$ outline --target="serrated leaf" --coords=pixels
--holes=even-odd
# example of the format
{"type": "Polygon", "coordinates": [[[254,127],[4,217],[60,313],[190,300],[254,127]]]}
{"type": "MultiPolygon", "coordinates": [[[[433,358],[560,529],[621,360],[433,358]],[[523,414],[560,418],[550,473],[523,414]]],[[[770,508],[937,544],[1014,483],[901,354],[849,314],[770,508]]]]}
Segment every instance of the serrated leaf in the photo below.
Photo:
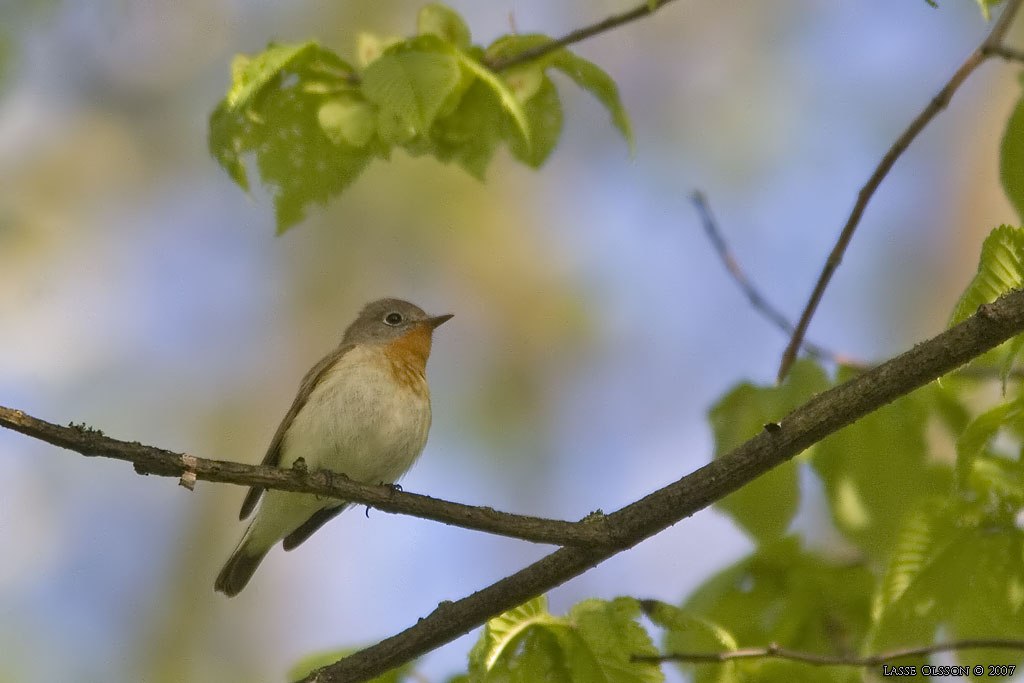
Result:
{"type": "Polygon", "coordinates": [[[417,30],[419,35],[435,35],[461,49],[467,49],[471,43],[471,36],[469,27],[459,14],[441,3],[431,3],[421,9],[418,16],[417,30]]]}
{"type": "Polygon", "coordinates": [[[224,102],[228,108],[237,108],[249,104],[255,96],[284,70],[296,62],[308,58],[311,53],[320,49],[314,41],[298,44],[277,44],[271,43],[265,51],[252,57],[240,54],[235,56],[231,64],[232,84],[225,97],[224,102]]]}
{"type": "MultiPolygon", "coordinates": [[[[764,429],[764,425],[781,419],[789,412],[815,394],[828,388],[830,384],[823,370],[811,360],[804,359],[796,363],[785,383],[780,386],[761,386],[745,383],[734,388],[710,409],[709,418],[715,438],[715,458],[720,457],[764,429]]],[[[789,461],[775,468],[715,504],[755,539],[763,541],[778,537],[787,529],[799,505],[799,487],[797,463],[789,461]]]]}
{"type": "Polygon", "coordinates": [[[932,458],[929,448],[928,427],[941,402],[951,400],[951,391],[934,383],[921,388],[874,412],[819,443],[811,459],[811,464],[823,482],[832,518],[840,531],[870,557],[881,559],[888,553],[908,511],[923,497],[953,492],[953,470],[948,464],[932,458]]]}
{"type": "MultiPolygon", "coordinates": [[[[720,625],[703,616],[667,603],[659,602],[644,611],[654,623],[665,629],[663,649],[666,653],[711,653],[731,651],[738,649],[738,643],[731,633],[720,625]]],[[[728,683],[737,679],[737,662],[733,660],[717,664],[705,666],[689,664],[680,664],[681,670],[694,672],[701,683],[728,683]]]]}
{"type": "Polygon", "coordinates": [[[957,442],[958,464],[958,470],[963,471],[969,470],[972,461],[983,453],[987,444],[1003,426],[1010,424],[1020,425],[1024,420],[1024,398],[1019,397],[980,414],[968,424],[960,435],[957,442]]]}
{"type": "Polygon", "coordinates": [[[471,675],[474,670],[481,672],[485,672],[491,669],[507,647],[509,647],[518,635],[531,626],[540,623],[554,623],[558,620],[547,612],[547,597],[542,595],[489,620],[486,624],[479,640],[470,653],[469,658],[471,675]]]}
{"type": "MultiPolygon", "coordinates": [[[[966,514],[962,503],[945,499],[924,500],[912,516],[894,551],[876,595],[873,611],[874,623],[866,643],[868,651],[932,643],[941,628],[948,639],[967,638],[1019,638],[1024,636],[1024,565],[1021,561],[1024,534],[1011,524],[999,524],[966,514]]],[[[971,650],[953,654],[960,663],[1019,663],[1023,655],[1016,653],[971,650]]]]}
{"type": "Polygon", "coordinates": [[[473,83],[462,97],[457,108],[447,116],[439,119],[431,129],[432,152],[441,162],[454,161],[475,177],[482,181],[487,167],[503,137],[503,121],[507,116],[492,90],[475,78],[473,83]]]}
{"type": "Polygon", "coordinates": [[[617,84],[606,72],[595,64],[564,49],[553,53],[551,60],[552,66],[562,71],[575,81],[579,86],[594,95],[610,113],[612,121],[629,145],[631,155],[635,153],[635,144],[629,118],[621,99],[617,84]]]}
{"type": "Polygon", "coordinates": [[[458,60],[451,52],[446,50],[440,40],[432,36],[425,36],[416,40],[415,47],[400,46],[391,49],[368,66],[363,74],[362,91],[367,100],[378,106],[378,132],[383,141],[401,143],[427,132],[448,98],[460,83],[461,77],[458,60]]]}
{"type": "MultiPolygon", "coordinates": [[[[693,619],[698,619],[714,628],[696,628],[684,623],[685,628],[675,629],[668,618],[665,649],[669,651],[718,651],[778,643],[790,648],[823,654],[855,650],[869,627],[871,593],[875,580],[865,566],[833,563],[802,548],[796,538],[788,537],[764,544],[752,555],[714,576],[697,589],[684,603],[682,611],[693,619]],[[720,639],[727,633],[729,647],[717,647],[713,639],[720,639]]],[[[733,662],[737,680],[752,681],[773,680],[798,682],[831,681],[851,683],[860,679],[858,672],[849,668],[829,667],[824,669],[795,663],[758,659],[733,662]]],[[[722,679],[718,664],[688,666],[698,683],[709,683],[722,679]]]]}
{"type": "Polygon", "coordinates": [[[1024,222],[1024,98],[1020,98],[1007,123],[1002,139],[1000,149],[1000,180],[1006,195],[1024,222]]]}
{"type": "Polygon", "coordinates": [[[546,611],[546,599],[540,597],[489,621],[469,656],[469,679],[480,683],[549,681],[571,683],[579,681],[600,681],[604,683],[659,683],[663,677],[657,664],[631,662],[631,654],[655,654],[655,650],[649,636],[636,620],[639,615],[638,602],[630,598],[618,598],[612,601],[588,600],[573,607],[566,617],[554,617],[546,611]]]}
{"type": "Polygon", "coordinates": [[[461,51],[457,53],[461,64],[470,71],[496,94],[501,104],[512,117],[525,144],[530,147],[532,138],[528,120],[525,111],[515,95],[502,79],[467,54],[461,51]]]}
{"type": "Polygon", "coordinates": [[[621,597],[610,601],[594,599],[586,600],[574,606],[568,614],[568,621],[595,659],[603,676],[600,680],[610,683],[659,683],[664,680],[664,675],[656,664],[631,661],[632,654],[653,655],[658,653],[648,633],[637,621],[640,612],[638,600],[621,597]]]}
{"type": "Polygon", "coordinates": [[[363,149],[333,142],[320,124],[319,111],[328,98],[351,87],[348,78],[353,72],[350,66],[331,52],[311,43],[298,46],[271,45],[264,54],[236,61],[235,80],[228,94],[211,115],[209,144],[211,153],[240,186],[249,189],[243,157],[254,155],[261,180],[273,193],[279,233],[299,221],[310,203],[324,203],[354,180],[379,150],[363,149]],[[305,87],[312,82],[323,85],[311,91],[305,87]]]}
{"type": "Polygon", "coordinates": [[[360,148],[365,147],[372,138],[376,128],[376,113],[372,105],[355,97],[329,99],[318,110],[318,122],[333,142],[346,144],[360,148]]]}
{"type": "Polygon", "coordinates": [[[1024,230],[1006,225],[1002,225],[991,232],[983,243],[977,273],[968,285],[953,311],[950,321],[950,326],[961,322],[975,313],[980,305],[994,301],[1001,295],[1024,285],[1024,230]]]}
{"type": "MultiPolygon", "coordinates": [[[[539,66],[543,69],[555,68],[565,73],[578,85],[592,94],[602,103],[612,116],[612,121],[629,145],[631,154],[634,152],[634,141],[628,115],[621,101],[617,85],[607,73],[595,64],[563,48],[546,54],[530,62],[529,65],[539,66]]],[[[503,36],[490,45],[485,54],[485,59],[492,62],[509,58],[526,51],[551,42],[551,38],[540,34],[503,36]]],[[[524,68],[517,66],[510,70],[524,68]]]]}
{"type": "Polygon", "coordinates": [[[524,110],[532,136],[532,144],[528,146],[516,132],[510,131],[505,137],[514,156],[533,168],[542,166],[556,146],[561,134],[563,122],[563,114],[560,101],[553,83],[546,76],[542,76],[540,87],[524,104],[524,110]]]}

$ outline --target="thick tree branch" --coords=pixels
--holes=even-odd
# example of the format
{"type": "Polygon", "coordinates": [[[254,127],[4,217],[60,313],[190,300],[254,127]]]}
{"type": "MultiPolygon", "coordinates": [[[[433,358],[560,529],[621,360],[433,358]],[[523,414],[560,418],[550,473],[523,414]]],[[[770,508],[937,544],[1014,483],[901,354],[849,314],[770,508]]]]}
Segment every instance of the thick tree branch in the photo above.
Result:
{"type": "Polygon", "coordinates": [[[607,516],[619,539],[612,546],[563,548],[512,575],[456,602],[444,602],[410,628],[311,674],[305,681],[320,683],[348,683],[367,680],[443,645],[494,616],[539,595],[704,508],[847,425],[956,368],[1024,330],[1024,291],[1014,291],[993,303],[982,306],[976,315],[910,350],[811,399],[774,426],[689,475],[607,516]]]}
{"type": "Polygon", "coordinates": [[[81,426],[62,427],[30,416],[21,411],[0,406],[0,425],[54,445],[88,456],[100,456],[133,462],[137,473],[182,478],[181,483],[187,487],[196,480],[228,483],[315,494],[359,503],[387,512],[411,515],[462,527],[535,542],[559,545],[606,545],[612,540],[603,515],[593,515],[580,522],[552,520],[497,511],[488,507],[475,507],[402,491],[387,485],[377,486],[360,484],[341,475],[325,470],[309,471],[299,468],[289,470],[199,458],[133,442],[122,441],[105,436],[102,432],[81,426]]]}
{"type": "Polygon", "coordinates": [[[568,45],[576,43],[590,37],[652,14],[673,0],[659,0],[655,2],[645,2],[632,9],[619,14],[610,16],[594,24],[577,29],[561,37],[512,56],[488,61],[486,65],[493,71],[498,71],[528,62],[551,53],[568,45]]]}
{"type": "MultiPolygon", "coordinates": [[[[703,193],[696,190],[691,198],[696,208],[706,235],[729,274],[748,300],[753,308],[776,327],[788,335],[793,333],[794,325],[781,311],[768,300],[748,278],[730,249],[703,193]]],[[[802,346],[811,356],[827,362],[865,370],[869,365],[846,355],[838,353],[807,340],[803,340],[802,346]]]]}
{"type": "Polygon", "coordinates": [[[1009,0],[989,34],[956,71],[947,83],[891,146],[859,193],[852,210],[825,264],[782,357],[778,374],[778,382],[783,380],[795,360],[810,322],[822,297],[850,242],[868,203],[881,183],[898,159],[930,121],[948,105],[957,89],[981,64],[1002,48],[1002,41],[1009,26],[1024,0],[1009,0]]]}
{"type": "Polygon", "coordinates": [[[660,663],[673,661],[691,663],[721,663],[741,659],[765,659],[769,658],[790,660],[816,666],[849,666],[862,667],[873,666],[909,657],[923,656],[939,652],[978,649],[1000,649],[1024,651],[1024,641],[1004,639],[967,639],[923,646],[898,649],[863,657],[826,655],[789,649],[773,644],[763,648],[746,648],[728,651],[708,653],[673,653],[662,655],[633,655],[633,661],[660,663]]]}

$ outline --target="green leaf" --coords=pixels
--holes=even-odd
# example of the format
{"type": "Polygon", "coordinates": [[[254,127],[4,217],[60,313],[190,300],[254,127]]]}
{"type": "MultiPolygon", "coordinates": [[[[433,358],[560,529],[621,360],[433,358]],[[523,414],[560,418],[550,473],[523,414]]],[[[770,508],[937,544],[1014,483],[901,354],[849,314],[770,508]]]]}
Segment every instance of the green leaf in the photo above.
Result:
{"type": "Polygon", "coordinates": [[[360,148],[365,147],[372,138],[376,129],[376,113],[374,107],[368,103],[355,97],[339,97],[326,101],[318,110],[318,120],[327,135],[337,144],[346,144],[360,148]]]}
{"type": "Polygon", "coordinates": [[[409,46],[404,45],[393,47],[367,67],[363,75],[362,92],[367,100],[378,106],[378,133],[384,142],[401,144],[427,132],[448,98],[460,83],[461,77],[458,60],[435,36],[423,36],[409,46]]]}
{"type": "Polygon", "coordinates": [[[516,158],[534,168],[539,168],[547,159],[557,144],[561,134],[563,121],[563,114],[560,101],[553,83],[546,76],[542,76],[538,89],[525,103],[523,108],[532,136],[531,145],[526,144],[525,140],[513,130],[507,131],[505,136],[511,151],[516,158]]]}
{"type": "Polygon", "coordinates": [[[520,102],[524,104],[540,90],[546,79],[543,69],[538,64],[528,64],[511,68],[502,71],[501,76],[520,102]]]}
{"type": "Polygon", "coordinates": [[[314,42],[296,46],[271,45],[266,52],[251,58],[242,57],[235,60],[232,88],[211,115],[209,144],[211,153],[239,185],[248,190],[248,182],[244,160],[249,155],[254,156],[261,179],[274,196],[279,234],[301,219],[308,205],[315,202],[324,203],[352,182],[380,149],[371,145],[360,148],[329,137],[320,122],[320,109],[331,99],[352,91],[352,67],[314,42]]]}
{"type": "Polygon", "coordinates": [[[620,598],[610,601],[588,600],[576,605],[566,617],[554,617],[547,612],[545,599],[540,597],[489,621],[469,657],[469,679],[480,682],[521,682],[547,681],[571,683],[578,681],[600,681],[608,683],[656,683],[664,680],[658,665],[631,662],[631,654],[654,654],[655,650],[647,633],[636,620],[639,615],[639,605],[635,599],[620,598]]]}
{"type": "MultiPolygon", "coordinates": [[[[823,370],[811,360],[800,360],[782,386],[761,386],[745,383],[734,388],[711,409],[709,416],[715,439],[715,458],[720,457],[764,429],[766,423],[778,421],[793,409],[815,394],[828,388],[830,384],[823,370]]],[[[778,537],[787,529],[799,505],[798,463],[789,460],[718,502],[716,506],[730,516],[748,533],[760,542],[778,537]]]]}
{"type": "Polygon", "coordinates": [[[463,52],[458,53],[461,64],[468,69],[496,94],[501,104],[514,120],[522,139],[527,146],[531,145],[531,132],[527,116],[518,99],[503,80],[468,54],[463,52]]]}
{"type": "Polygon", "coordinates": [[[987,445],[1001,428],[1007,425],[1024,426],[1024,397],[1017,398],[1002,404],[979,415],[968,424],[960,435],[957,442],[958,464],[958,470],[963,471],[969,470],[973,460],[983,454],[987,445]]]}
{"type": "Polygon", "coordinates": [[[543,681],[551,683],[574,683],[574,673],[569,662],[559,633],[562,629],[555,627],[549,628],[531,627],[516,636],[513,648],[497,659],[484,676],[470,680],[499,683],[533,683],[537,681],[543,681]]]}
{"type": "Polygon", "coordinates": [[[991,20],[990,9],[1000,4],[1004,0],[976,0],[984,18],[987,21],[991,20]]]}
{"type": "Polygon", "coordinates": [[[980,305],[994,301],[1001,295],[1024,286],[1024,230],[1006,225],[1002,225],[991,232],[983,243],[979,263],[978,272],[968,285],[954,309],[950,322],[950,326],[961,322],[975,313],[980,305]]]}
{"type": "Polygon", "coordinates": [[[595,64],[564,49],[554,52],[551,59],[552,65],[565,73],[581,87],[596,97],[609,112],[613,123],[628,143],[631,155],[635,153],[635,144],[628,115],[621,100],[618,88],[613,79],[602,69],[595,64]]]}
{"type": "MultiPolygon", "coordinates": [[[[618,88],[613,79],[598,66],[566,49],[562,48],[531,61],[527,66],[537,66],[542,69],[555,68],[565,73],[581,87],[595,96],[608,110],[612,117],[613,123],[628,143],[632,154],[634,150],[634,141],[630,121],[619,94],[618,88]]],[[[485,54],[485,60],[492,62],[509,58],[528,50],[548,43],[552,40],[547,36],[539,34],[502,36],[489,46],[485,54]]],[[[508,70],[510,72],[517,72],[525,67],[521,65],[508,70]]]]}
{"type": "MultiPolygon", "coordinates": [[[[676,615],[662,615],[662,623],[668,630],[664,650],[676,652],[712,652],[778,643],[789,648],[824,654],[855,651],[869,628],[873,576],[864,566],[833,563],[802,548],[796,538],[788,537],[763,544],[756,553],[709,579],[688,598],[682,608],[689,622],[676,615]],[[694,620],[702,625],[695,628],[694,620]]],[[[697,683],[725,680],[762,681],[860,681],[856,669],[836,667],[818,668],[796,663],[765,659],[733,661],[735,678],[723,679],[720,664],[687,665],[685,669],[694,672],[697,683]]]]}
{"type": "MultiPolygon", "coordinates": [[[[330,650],[311,654],[304,657],[294,664],[287,674],[287,681],[296,681],[304,679],[311,673],[316,670],[334,663],[356,651],[353,647],[344,649],[330,650]]],[[[409,678],[414,662],[410,662],[372,679],[366,683],[401,683],[409,678]]]]}
{"type": "MultiPolygon", "coordinates": [[[[950,326],[957,324],[975,313],[981,305],[994,301],[1007,292],[1024,287],[1024,230],[1006,225],[1002,225],[991,232],[983,242],[977,273],[968,285],[955,307],[950,319],[950,326]]],[[[1018,336],[1003,346],[1006,354],[1001,365],[1001,375],[1004,393],[1007,378],[1024,343],[1024,337],[1018,336]]],[[[1024,169],[1019,179],[1024,183],[1024,169]]],[[[1020,189],[1024,198],[1024,187],[1020,189]]],[[[1006,176],[1004,164],[1004,181],[1006,176]]]]}
{"type": "Polygon", "coordinates": [[[1004,191],[1020,217],[1024,221],[1024,98],[1020,98],[1007,123],[1000,147],[1000,178],[1004,191]]]}
{"type": "Polygon", "coordinates": [[[390,48],[404,42],[402,38],[398,36],[380,36],[366,32],[362,32],[358,34],[356,41],[356,47],[357,63],[362,70],[378,59],[390,48]]]}
{"type": "Polygon", "coordinates": [[[422,8],[418,16],[418,35],[433,34],[463,50],[469,48],[471,43],[471,36],[469,27],[459,14],[441,3],[431,3],[422,8]]]}
{"type": "Polygon", "coordinates": [[[923,497],[952,491],[952,467],[930,456],[928,425],[941,410],[940,403],[952,401],[953,390],[932,383],[878,410],[819,443],[811,459],[811,464],[822,480],[833,519],[840,531],[870,557],[881,559],[887,555],[908,511],[923,497]]]}
{"type": "Polygon", "coordinates": [[[490,620],[486,624],[480,638],[469,654],[470,672],[477,671],[483,673],[491,669],[500,656],[525,629],[533,625],[543,623],[556,623],[557,619],[548,613],[546,596],[539,596],[490,620]]]}
{"type": "Polygon", "coordinates": [[[961,493],[971,502],[974,514],[1001,521],[1006,524],[1014,524],[1017,515],[1024,505],[1024,464],[1020,460],[1021,436],[1024,432],[1024,397],[1018,397],[979,415],[965,428],[957,442],[957,474],[961,493]],[[990,448],[990,444],[1001,430],[1013,445],[1011,453],[999,453],[990,448]]]}
{"type": "Polygon", "coordinates": [[[619,683],[658,683],[665,679],[657,664],[632,662],[632,654],[655,655],[657,651],[647,632],[637,621],[640,611],[638,601],[632,598],[620,597],[610,601],[594,599],[586,600],[574,606],[568,614],[568,621],[596,661],[603,676],[598,680],[619,683]]]}
{"type": "MultiPolygon", "coordinates": [[[[665,629],[663,649],[667,653],[717,653],[737,650],[739,646],[731,633],[720,625],[691,611],[659,601],[645,606],[645,612],[654,623],[665,629]]],[[[679,664],[680,668],[685,672],[695,673],[695,679],[703,683],[728,683],[739,680],[738,660],[731,660],[711,665],[679,664]]]]}
{"type": "Polygon", "coordinates": [[[439,119],[431,130],[432,152],[441,162],[454,161],[475,177],[482,180],[487,167],[503,137],[505,113],[498,99],[491,89],[475,78],[473,83],[462,97],[456,110],[447,116],[439,119]]]}
{"type": "Polygon", "coordinates": [[[313,52],[320,49],[314,41],[300,44],[270,44],[264,52],[252,57],[240,54],[235,56],[231,64],[232,84],[225,97],[224,102],[229,108],[237,108],[250,104],[254,97],[286,68],[306,58],[313,52]]]}
{"type": "MultiPolygon", "coordinates": [[[[969,638],[1024,638],[1024,565],[1021,561],[1024,535],[1015,525],[974,518],[959,501],[938,498],[923,501],[908,519],[876,594],[873,610],[874,624],[866,642],[868,651],[935,642],[937,632],[944,632],[946,639],[969,638]]],[[[960,663],[1019,663],[1024,655],[1015,652],[970,650],[953,654],[960,663]]]]}

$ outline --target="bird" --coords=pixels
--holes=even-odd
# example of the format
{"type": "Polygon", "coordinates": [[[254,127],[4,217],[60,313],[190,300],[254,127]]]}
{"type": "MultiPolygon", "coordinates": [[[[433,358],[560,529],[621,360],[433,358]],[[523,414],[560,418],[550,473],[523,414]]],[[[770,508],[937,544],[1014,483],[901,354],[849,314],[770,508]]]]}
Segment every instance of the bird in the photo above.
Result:
{"type": "MultiPolygon", "coordinates": [[[[353,481],[369,484],[393,484],[410,469],[425,447],[431,422],[430,394],[425,372],[434,330],[453,315],[428,316],[420,307],[401,299],[387,298],[368,303],[344,332],[340,345],[313,366],[301,381],[297,394],[272,439],[261,464],[291,469],[301,457],[309,470],[325,469],[344,474],[353,481]]],[[[258,507],[254,516],[215,580],[214,588],[231,598],[244,588],[269,550],[280,540],[285,551],[294,549],[348,506],[346,502],[313,494],[268,490],[253,485],[244,499],[238,519],[244,520],[258,507]]]]}

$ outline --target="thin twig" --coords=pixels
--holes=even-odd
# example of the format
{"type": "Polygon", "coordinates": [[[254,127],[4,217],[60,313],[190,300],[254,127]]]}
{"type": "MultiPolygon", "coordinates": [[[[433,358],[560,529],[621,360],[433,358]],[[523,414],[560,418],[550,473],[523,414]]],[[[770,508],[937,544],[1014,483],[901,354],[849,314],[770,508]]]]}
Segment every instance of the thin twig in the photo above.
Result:
{"type": "Polygon", "coordinates": [[[356,683],[388,671],[450,641],[487,620],[557,586],[713,503],[845,426],[963,364],[1024,330],[1024,291],[1013,291],[994,303],[981,306],[976,315],[912,349],[809,400],[768,431],[763,431],[731,452],[675,482],[607,516],[607,521],[618,537],[614,545],[599,548],[577,547],[563,548],[512,575],[455,602],[442,602],[435,610],[404,631],[310,674],[307,683],[356,683]]]}
{"type": "Polygon", "coordinates": [[[848,666],[861,667],[874,666],[895,660],[932,654],[939,652],[978,649],[991,649],[1024,650],[1024,640],[998,639],[967,639],[916,647],[909,647],[861,657],[849,656],[827,655],[789,649],[773,644],[763,648],[746,648],[729,651],[709,653],[672,653],[661,655],[633,655],[632,660],[636,662],[662,663],[667,662],[708,663],[721,663],[741,659],[761,659],[770,658],[790,660],[816,666],[848,666]]]}
{"type": "Polygon", "coordinates": [[[88,456],[100,456],[132,462],[139,474],[179,477],[187,474],[190,479],[309,493],[359,503],[387,512],[411,515],[461,527],[534,542],[558,545],[603,545],[612,541],[602,515],[593,515],[580,522],[561,521],[501,512],[488,507],[470,506],[403,491],[387,485],[367,485],[355,482],[342,475],[325,470],[307,471],[302,468],[282,469],[200,458],[137,443],[113,439],[83,425],[64,427],[29,416],[22,411],[0,406],[0,425],[54,445],[88,456]]]}
{"type": "Polygon", "coordinates": [[[660,0],[656,2],[645,2],[630,10],[611,16],[594,24],[577,29],[561,37],[514,55],[484,62],[491,70],[497,71],[528,62],[548,54],[564,47],[638,19],[648,16],[673,0],[660,0]]]}
{"type": "Polygon", "coordinates": [[[1009,0],[999,18],[988,35],[955,72],[948,82],[891,146],[859,193],[853,208],[834,247],[828,257],[811,295],[800,317],[782,358],[778,374],[779,383],[785,378],[796,357],[811,320],[831,278],[842,259],[869,201],[897,160],[932,119],[948,105],[955,92],[967,78],[972,73],[1001,46],[1001,42],[1023,0],[1009,0]]]}
{"type": "MultiPolygon", "coordinates": [[[[703,193],[695,190],[691,198],[698,212],[705,232],[728,272],[754,308],[758,312],[776,327],[789,336],[794,330],[794,325],[784,314],[762,295],[755,285],[749,280],[731,251],[703,193]]],[[[808,340],[804,340],[801,345],[810,355],[823,361],[860,369],[867,369],[870,365],[843,354],[837,353],[808,340]]]]}
{"type": "Polygon", "coordinates": [[[998,57],[1008,61],[1015,61],[1024,63],[1024,51],[1015,49],[1000,45],[996,45],[985,48],[985,51],[987,55],[998,57]]]}

